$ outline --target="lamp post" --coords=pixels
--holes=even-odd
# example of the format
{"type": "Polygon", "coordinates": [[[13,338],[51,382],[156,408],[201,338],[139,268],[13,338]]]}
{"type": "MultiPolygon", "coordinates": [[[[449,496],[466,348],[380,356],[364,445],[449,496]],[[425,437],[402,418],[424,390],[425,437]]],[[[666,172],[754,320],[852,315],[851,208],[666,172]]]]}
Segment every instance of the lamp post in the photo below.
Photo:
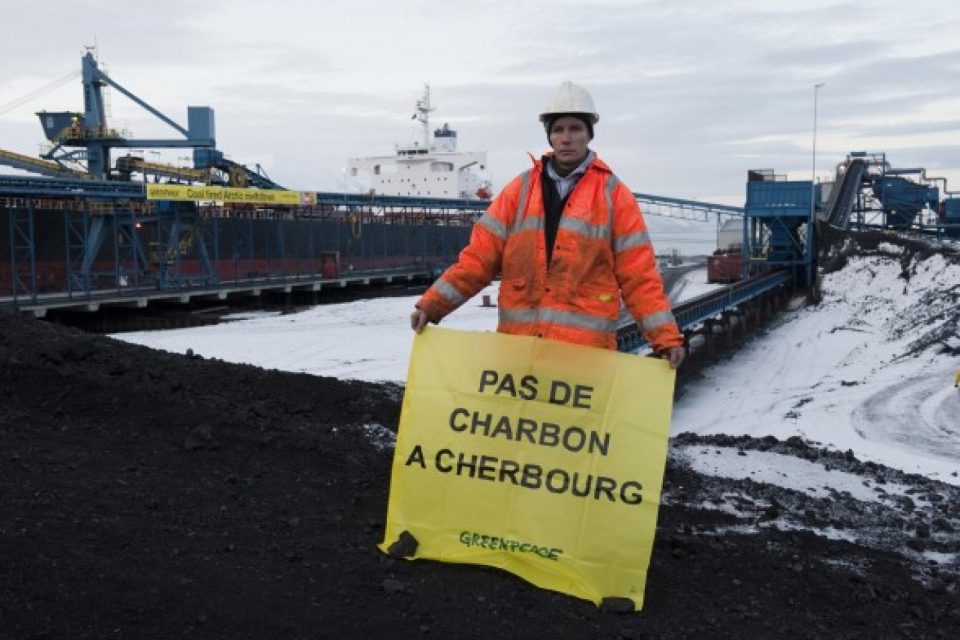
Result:
{"type": "Polygon", "coordinates": [[[806,286],[815,288],[814,256],[811,254],[814,250],[813,244],[815,220],[815,200],[816,192],[815,188],[816,168],[816,146],[817,124],[817,101],[819,89],[826,84],[821,82],[814,85],[814,105],[812,159],[811,186],[810,219],[807,224],[805,253],[807,253],[806,260],[806,286]]]}
{"type": "Polygon", "coordinates": [[[821,82],[814,85],[814,98],[813,121],[812,156],[811,191],[810,217],[811,223],[814,219],[815,213],[815,188],[816,166],[816,153],[818,97],[818,92],[821,87],[825,86],[825,83],[821,82]]]}

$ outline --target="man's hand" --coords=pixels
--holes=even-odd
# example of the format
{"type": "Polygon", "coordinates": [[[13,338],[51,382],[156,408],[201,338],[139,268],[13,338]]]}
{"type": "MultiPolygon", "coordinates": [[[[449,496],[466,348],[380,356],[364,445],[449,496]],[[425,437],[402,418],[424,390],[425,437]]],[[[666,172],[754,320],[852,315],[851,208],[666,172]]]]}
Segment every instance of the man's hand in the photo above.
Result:
{"type": "Polygon", "coordinates": [[[426,312],[420,309],[416,309],[411,313],[410,320],[412,330],[419,334],[422,332],[428,321],[428,317],[426,312]]]}
{"type": "Polygon", "coordinates": [[[677,369],[683,361],[685,356],[685,351],[683,346],[675,346],[660,352],[660,356],[665,359],[668,360],[672,369],[677,369]]]}

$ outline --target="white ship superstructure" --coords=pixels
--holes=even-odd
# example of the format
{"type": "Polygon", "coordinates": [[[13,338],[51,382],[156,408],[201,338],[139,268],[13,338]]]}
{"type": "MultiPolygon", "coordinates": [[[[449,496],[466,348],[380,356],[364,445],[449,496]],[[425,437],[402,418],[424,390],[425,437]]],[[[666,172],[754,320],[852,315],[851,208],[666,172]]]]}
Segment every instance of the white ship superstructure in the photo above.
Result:
{"type": "Polygon", "coordinates": [[[423,139],[409,144],[395,146],[395,155],[357,158],[350,159],[346,168],[348,176],[369,182],[371,190],[376,194],[387,195],[457,199],[489,199],[491,186],[487,171],[486,151],[457,152],[457,133],[446,124],[430,133],[429,113],[435,109],[430,104],[430,88],[426,86],[423,98],[417,101],[414,117],[423,125],[423,139]]]}

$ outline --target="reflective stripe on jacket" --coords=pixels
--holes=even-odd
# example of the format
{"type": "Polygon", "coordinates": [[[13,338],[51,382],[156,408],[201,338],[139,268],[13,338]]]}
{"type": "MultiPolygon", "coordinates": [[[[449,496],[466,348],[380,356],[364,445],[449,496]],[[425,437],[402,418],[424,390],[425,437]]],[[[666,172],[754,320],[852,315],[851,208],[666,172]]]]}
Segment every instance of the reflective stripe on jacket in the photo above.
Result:
{"type": "Polygon", "coordinates": [[[683,343],[657,270],[653,248],[639,206],[629,189],[621,183],[606,164],[596,157],[569,196],[560,221],[551,261],[547,266],[541,181],[542,163],[534,159],[534,167],[511,181],[501,192],[473,228],[469,244],[460,254],[458,262],[446,270],[415,305],[426,312],[430,320],[436,323],[500,275],[498,332],[537,336],[615,350],[621,298],[657,352],[683,343]]]}

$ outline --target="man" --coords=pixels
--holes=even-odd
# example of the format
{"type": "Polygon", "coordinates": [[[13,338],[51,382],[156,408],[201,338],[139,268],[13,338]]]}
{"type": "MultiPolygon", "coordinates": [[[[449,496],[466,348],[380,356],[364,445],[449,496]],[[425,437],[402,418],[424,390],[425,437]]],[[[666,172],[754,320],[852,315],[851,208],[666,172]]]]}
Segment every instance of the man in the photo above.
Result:
{"type": "Polygon", "coordinates": [[[649,344],[676,369],[684,358],[683,339],[674,320],[656,265],[654,253],[639,206],[632,194],[588,146],[599,118],[589,92],[572,82],[564,82],[554,91],[540,116],[553,152],[534,162],[533,168],[510,181],[473,228],[469,245],[461,252],[458,262],[445,271],[418,301],[410,318],[413,331],[421,332],[429,320],[436,323],[500,275],[498,332],[534,336],[614,350],[621,298],[640,325],[649,344]]]}

